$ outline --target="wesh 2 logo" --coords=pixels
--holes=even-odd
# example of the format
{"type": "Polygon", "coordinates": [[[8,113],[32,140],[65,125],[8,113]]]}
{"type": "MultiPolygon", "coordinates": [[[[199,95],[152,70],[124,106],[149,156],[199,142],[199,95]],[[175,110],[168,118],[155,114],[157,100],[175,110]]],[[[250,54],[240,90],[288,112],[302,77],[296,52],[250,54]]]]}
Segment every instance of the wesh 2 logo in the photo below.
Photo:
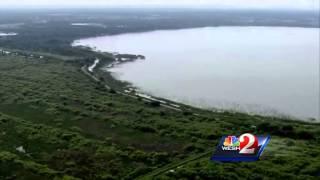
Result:
{"type": "Polygon", "coordinates": [[[220,142],[214,154],[211,159],[217,161],[254,161],[258,160],[270,139],[270,136],[257,136],[247,133],[245,133],[238,137],[236,136],[231,135],[222,137],[220,142]]]}
{"type": "Polygon", "coordinates": [[[229,136],[225,138],[222,148],[224,150],[238,150],[240,154],[254,154],[255,152],[258,148],[258,138],[251,134],[247,133],[242,135],[238,138],[235,136],[229,136]]]}

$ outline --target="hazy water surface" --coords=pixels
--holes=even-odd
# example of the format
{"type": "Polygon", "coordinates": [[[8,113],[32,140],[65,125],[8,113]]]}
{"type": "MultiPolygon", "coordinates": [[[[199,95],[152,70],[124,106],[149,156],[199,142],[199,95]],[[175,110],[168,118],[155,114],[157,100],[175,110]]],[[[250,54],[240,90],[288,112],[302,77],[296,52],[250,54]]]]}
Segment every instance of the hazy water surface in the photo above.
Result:
{"type": "Polygon", "coordinates": [[[79,45],[87,45],[103,51],[138,54],[146,55],[146,61],[139,61],[120,65],[109,70],[118,79],[131,82],[145,92],[161,97],[169,98],[182,102],[202,107],[213,107],[227,109],[232,109],[263,114],[279,114],[291,115],[302,118],[313,117],[318,117],[319,113],[319,28],[261,27],[213,27],[211,28],[202,28],[179,30],[158,31],[117,35],[85,39],[75,42],[79,45]]]}

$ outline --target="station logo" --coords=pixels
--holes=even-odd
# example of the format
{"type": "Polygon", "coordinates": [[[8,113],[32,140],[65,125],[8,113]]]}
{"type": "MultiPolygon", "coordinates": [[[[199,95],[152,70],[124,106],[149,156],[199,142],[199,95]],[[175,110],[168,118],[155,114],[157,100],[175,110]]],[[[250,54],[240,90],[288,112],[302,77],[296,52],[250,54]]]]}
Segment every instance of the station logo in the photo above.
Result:
{"type": "Polygon", "coordinates": [[[247,133],[245,133],[238,137],[233,135],[226,136],[222,137],[218,146],[214,154],[211,159],[211,160],[224,162],[225,161],[257,161],[261,155],[264,149],[268,143],[270,139],[270,136],[257,136],[247,133]]]}

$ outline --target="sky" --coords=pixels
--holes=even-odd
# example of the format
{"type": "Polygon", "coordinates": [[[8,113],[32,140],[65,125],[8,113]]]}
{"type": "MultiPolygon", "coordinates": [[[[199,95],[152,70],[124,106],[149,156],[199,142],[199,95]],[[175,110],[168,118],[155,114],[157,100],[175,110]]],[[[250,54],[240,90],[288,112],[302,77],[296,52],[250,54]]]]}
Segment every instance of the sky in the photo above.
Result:
{"type": "Polygon", "coordinates": [[[267,8],[278,9],[291,9],[312,10],[316,10],[320,9],[319,0],[0,0],[0,8],[25,7],[41,7],[45,6],[50,7],[105,7],[124,6],[129,7],[145,7],[143,6],[152,7],[191,7],[224,8],[254,8],[263,9],[267,8]]]}

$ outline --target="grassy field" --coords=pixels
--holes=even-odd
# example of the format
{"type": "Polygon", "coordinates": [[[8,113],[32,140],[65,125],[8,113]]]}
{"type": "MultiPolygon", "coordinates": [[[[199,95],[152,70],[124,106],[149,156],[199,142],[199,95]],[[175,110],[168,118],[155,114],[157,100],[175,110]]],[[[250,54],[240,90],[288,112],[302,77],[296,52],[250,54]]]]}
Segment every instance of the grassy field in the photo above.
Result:
{"type": "Polygon", "coordinates": [[[245,114],[228,112],[216,113],[191,107],[188,111],[192,113],[179,112],[162,107],[158,107],[146,102],[110,92],[103,87],[103,83],[94,82],[80,70],[83,64],[83,60],[60,58],[57,56],[46,56],[42,59],[26,57],[19,56],[0,56],[0,179],[142,179],[208,179],[212,178],[223,179],[317,179],[320,175],[320,125],[271,117],[251,116],[245,114]],[[217,163],[209,160],[220,137],[227,134],[241,135],[244,131],[259,134],[271,134],[272,138],[260,161],[252,163],[217,163]],[[22,146],[25,152],[21,151],[22,146]]]}

